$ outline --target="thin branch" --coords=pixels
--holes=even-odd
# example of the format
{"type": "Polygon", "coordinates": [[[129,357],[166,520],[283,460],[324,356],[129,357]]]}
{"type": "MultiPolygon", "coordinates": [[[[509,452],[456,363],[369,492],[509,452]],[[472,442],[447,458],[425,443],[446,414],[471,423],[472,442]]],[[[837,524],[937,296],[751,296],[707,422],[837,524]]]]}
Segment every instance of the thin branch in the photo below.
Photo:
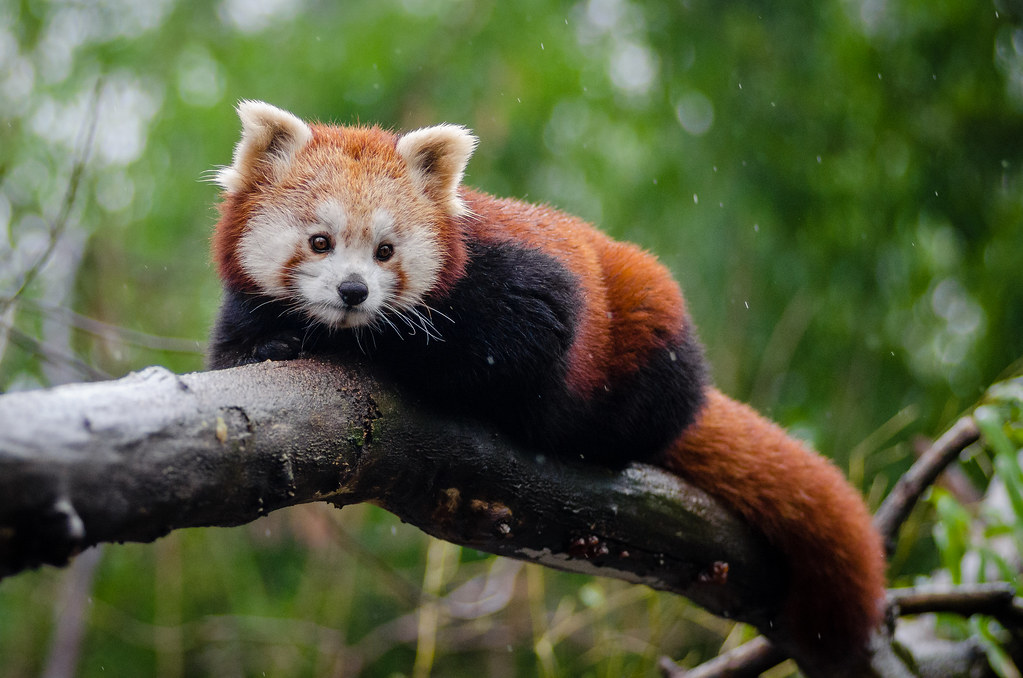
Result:
{"type": "Polygon", "coordinates": [[[1009,583],[997,582],[961,586],[941,589],[918,587],[891,590],[888,595],[889,604],[896,606],[899,615],[909,615],[942,612],[968,617],[979,614],[996,618],[1005,628],[1015,632],[1023,628],[1023,599],[1016,596],[1015,586],[1009,583]]]}
{"type": "Polygon", "coordinates": [[[23,294],[52,256],[58,242],[65,231],[78,195],[79,189],[92,149],[95,132],[99,117],[99,107],[103,81],[101,77],[95,84],[93,91],[82,145],[77,157],[72,165],[71,172],[58,215],[50,224],[46,245],[40,256],[26,271],[12,293],[4,297],[0,297],[0,313],[2,313],[23,294]]]}
{"type": "Polygon", "coordinates": [[[8,335],[11,342],[29,353],[37,356],[43,360],[55,365],[62,365],[70,367],[85,379],[96,381],[110,378],[112,376],[82,360],[78,357],[59,348],[41,341],[12,325],[3,325],[0,320],[0,328],[4,329],[8,335]]]}
{"type": "MultiPolygon", "coordinates": [[[[58,215],[50,224],[47,235],[47,241],[42,253],[38,257],[21,275],[20,281],[15,283],[13,291],[5,294],[0,290],[0,359],[5,354],[9,338],[16,334],[13,325],[19,300],[51,258],[66,229],[92,149],[95,130],[99,117],[99,103],[103,79],[99,78],[94,87],[87,122],[84,127],[84,139],[79,152],[72,165],[71,172],[58,215]]],[[[80,370],[84,375],[90,372],[80,370]]],[[[37,342],[37,347],[43,346],[37,342]]]]}
{"type": "Polygon", "coordinates": [[[910,587],[888,591],[888,602],[898,606],[899,615],[910,615],[934,612],[949,612],[967,616],[978,614],[992,615],[997,611],[1010,608],[1015,600],[1015,587],[1008,583],[991,583],[938,588],[930,587],[910,587]]]}
{"type": "Polygon", "coordinates": [[[979,439],[980,435],[978,427],[971,416],[965,416],[960,419],[926,451],[898,481],[875,515],[874,523],[885,541],[886,551],[890,554],[894,551],[899,530],[926,489],[932,485],[943,470],[956,459],[964,449],[979,439]]]}
{"type": "Polygon", "coordinates": [[[23,309],[36,312],[56,319],[84,332],[105,340],[155,350],[200,355],[205,354],[205,348],[202,342],[197,340],[156,335],[111,324],[80,314],[68,308],[34,300],[25,300],[22,305],[23,309]]]}
{"type": "Polygon", "coordinates": [[[782,653],[765,638],[761,636],[728,651],[692,669],[683,669],[667,658],[662,658],[660,662],[661,674],[666,678],[755,678],[762,673],[786,660],[786,656],[782,653]]]}

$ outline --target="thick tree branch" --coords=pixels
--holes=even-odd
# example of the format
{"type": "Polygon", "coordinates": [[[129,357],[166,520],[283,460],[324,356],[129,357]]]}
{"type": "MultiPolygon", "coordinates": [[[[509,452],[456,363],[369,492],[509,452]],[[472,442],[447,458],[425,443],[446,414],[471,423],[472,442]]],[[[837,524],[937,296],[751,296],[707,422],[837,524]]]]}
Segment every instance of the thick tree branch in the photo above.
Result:
{"type": "Polygon", "coordinates": [[[683,594],[714,612],[763,627],[783,588],[782,565],[764,541],[704,493],[657,469],[635,464],[617,473],[583,464],[575,465],[514,449],[503,438],[470,422],[437,419],[372,378],[358,366],[296,361],[177,376],[157,367],[115,381],[0,396],[0,576],[45,563],[61,565],[81,549],[104,541],[150,541],[179,527],[243,524],[279,507],[323,499],[339,506],[365,501],[375,502],[434,536],[475,548],[568,570],[612,576],[683,594]]]}
{"type": "MultiPolygon", "coordinates": [[[[763,539],[701,491],[656,468],[635,464],[618,471],[546,457],[517,448],[499,435],[471,422],[443,418],[374,378],[359,364],[293,361],[179,376],[157,367],[118,380],[0,396],[0,577],[45,563],[62,565],[84,548],[101,542],[150,541],[180,527],[239,525],[283,506],[325,500],[340,507],[369,500],[435,536],[477,549],[571,571],[610,576],[685,595],[714,613],[754,624],[771,637],[770,618],[784,592],[784,564],[763,539]]],[[[893,533],[918,495],[920,483],[934,482],[935,469],[976,438],[975,430],[962,423],[934,445],[940,463],[928,463],[879,523],[893,533]]],[[[783,653],[762,639],[687,674],[663,666],[668,675],[752,675],[783,659],[783,653]]],[[[910,675],[893,653],[889,638],[878,635],[872,676],[910,675]]],[[[917,603],[908,594],[892,601],[905,611],[917,603]]],[[[1016,620],[1015,603],[996,616],[1016,620]]],[[[1005,593],[992,594],[1003,607],[1005,593]]]]}

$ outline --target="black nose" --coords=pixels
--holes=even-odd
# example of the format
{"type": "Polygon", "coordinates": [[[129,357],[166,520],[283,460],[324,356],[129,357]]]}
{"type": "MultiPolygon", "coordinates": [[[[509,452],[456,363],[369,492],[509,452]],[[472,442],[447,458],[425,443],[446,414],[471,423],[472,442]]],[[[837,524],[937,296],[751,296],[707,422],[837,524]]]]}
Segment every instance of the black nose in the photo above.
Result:
{"type": "Polygon", "coordinates": [[[348,280],[341,283],[338,287],[338,291],[343,303],[349,307],[356,307],[368,298],[368,287],[362,280],[348,280]]]}

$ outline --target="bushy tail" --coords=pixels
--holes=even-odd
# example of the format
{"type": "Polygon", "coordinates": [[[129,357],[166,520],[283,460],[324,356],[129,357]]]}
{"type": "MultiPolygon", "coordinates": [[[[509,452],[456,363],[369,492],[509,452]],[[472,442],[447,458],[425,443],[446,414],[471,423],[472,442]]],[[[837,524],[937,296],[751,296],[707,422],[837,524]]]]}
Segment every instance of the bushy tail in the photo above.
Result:
{"type": "Polygon", "coordinates": [[[790,636],[801,654],[811,663],[835,663],[864,653],[869,634],[881,621],[885,579],[885,561],[882,541],[860,496],[828,460],[811,451],[749,407],[711,388],[707,393],[707,401],[697,420],[674,445],[665,464],[669,469],[719,498],[765,535],[788,558],[789,588],[776,626],[790,636]]]}

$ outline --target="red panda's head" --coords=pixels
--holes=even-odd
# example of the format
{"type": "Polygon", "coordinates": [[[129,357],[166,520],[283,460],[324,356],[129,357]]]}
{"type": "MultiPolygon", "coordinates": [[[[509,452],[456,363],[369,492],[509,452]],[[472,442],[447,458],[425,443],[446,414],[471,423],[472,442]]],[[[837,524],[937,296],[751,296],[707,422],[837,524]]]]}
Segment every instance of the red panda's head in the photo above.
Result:
{"type": "Polygon", "coordinates": [[[290,113],[261,102],[243,101],[238,108],[243,130],[231,166],[218,170],[215,180],[224,190],[220,219],[214,237],[214,255],[225,283],[237,289],[280,299],[313,320],[337,328],[380,324],[386,313],[411,314],[427,295],[446,289],[461,275],[466,255],[459,221],[467,210],[459,195],[459,183],[477,140],[467,129],[453,125],[438,125],[398,136],[377,128],[309,125],[290,113]]]}

